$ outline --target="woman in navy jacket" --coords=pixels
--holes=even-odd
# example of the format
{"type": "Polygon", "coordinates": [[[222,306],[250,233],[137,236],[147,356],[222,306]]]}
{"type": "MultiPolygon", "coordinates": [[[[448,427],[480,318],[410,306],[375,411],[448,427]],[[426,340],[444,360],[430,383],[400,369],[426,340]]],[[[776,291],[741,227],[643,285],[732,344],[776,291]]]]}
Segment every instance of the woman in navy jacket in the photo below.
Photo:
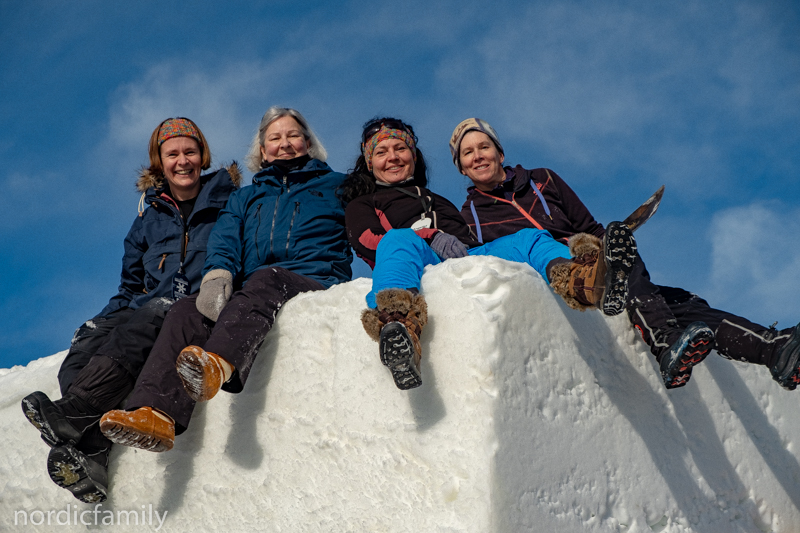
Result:
{"type": "Polygon", "coordinates": [[[175,300],[199,289],[208,238],[220,212],[241,180],[237,165],[201,176],[211,163],[210,150],[203,134],[190,119],[166,119],[152,133],[149,145],[150,165],[140,173],[136,188],[142,193],[138,214],[124,242],[123,264],[119,291],[101,312],[78,329],[58,375],[62,398],[53,402],[42,392],[35,392],[23,398],[22,405],[25,414],[52,448],[48,457],[48,471],[54,482],[85,502],[100,502],[106,498],[108,454],[112,443],[100,433],[98,422],[103,413],[118,406],[130,392],[154,344],[168,310],[175,300]]]}
{"type": "Polygon", "coordinates": [[[345,177],[324,163],[327,154],[301,114],[293,109],[273,107],[263,117],[248,158],[251,170],[258,171],[251,186],[243,188],[232,195],[210,237],[203,279],[199,294],[182,300],[173,307],[166,319],[163,330],[126,406],[126,411],[111,411],[102,417],[101,426],[103,433],[114,442],[153,451],[165,451],[172,448],[175,436],[187,428],[196,402],[209,400],[221,389],[234,394],[242,390],[263,340],[271,329],[278,311],[285,302],[301,292],[320,290],[350,279],[351,254],[344,228],[344,211],[334,193],[345,177]]]}

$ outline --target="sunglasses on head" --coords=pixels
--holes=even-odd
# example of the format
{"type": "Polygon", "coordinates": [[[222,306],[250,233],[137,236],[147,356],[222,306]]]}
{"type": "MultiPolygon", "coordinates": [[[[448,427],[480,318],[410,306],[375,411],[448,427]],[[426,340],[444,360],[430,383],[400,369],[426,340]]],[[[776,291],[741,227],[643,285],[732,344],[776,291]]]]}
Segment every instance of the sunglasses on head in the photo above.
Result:
{"type": "Polygon", "coordinates": [[[372,137],[380,131],[383,126],[394,129],[405,131],[414,137],[416,142],[416,138],[410,128],[400,121],[392,119],[387,119],[374,124],[365,129],[362,133],[362,146],[372,137]]]}

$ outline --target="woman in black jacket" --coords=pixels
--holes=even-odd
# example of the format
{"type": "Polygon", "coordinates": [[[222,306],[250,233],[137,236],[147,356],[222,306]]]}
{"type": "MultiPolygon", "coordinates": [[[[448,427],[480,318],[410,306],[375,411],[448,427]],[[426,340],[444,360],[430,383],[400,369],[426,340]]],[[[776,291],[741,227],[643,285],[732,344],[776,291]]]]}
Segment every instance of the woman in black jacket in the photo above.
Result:
{"type": "Polygon", "coordinates": [[[100,502],[106,499],[108,456],[112,443],[101,434],[97,423],[103,413],[118,406],[130,392],[154,344],[166,314],[173,302],[199,289],[209,234],[229,196],[240,185],[241,177],[236,165],[203,175],[212,163],[207,141],[195,123],[185,117],[164,120],[153,132],[149,144],[149,166],[141,171],[136,187],[142,193],[138,215],[125,239],[122,271],[119,291],[101,312],[78,329],[58,375],[62,398],[53,402],[42,392],[31,393],[22,400],[23,412],[51,448],[46,465],[52,480],[83,502],[100,502]]]}
{"type": "Polygon", "coordinates": [[[630,269],[621,263],[632,261],[635,245],[629,230],[621,227],[621,244],[613,254],[608,249],[598,261],[600,249],[586,234],[586,246],[578,250],[574,259],[565,245],[554,240],[548,232],[538,229],[526,229],[483,246],[468,228],[454,204],[427,189],[426,165],[411,126],[393,118],[376,118],[366,123],[362,134],[361,155],[341,190],[342,200],[347,204],[345,218],[349,241],[358,254],[373,267],[373,286],[366,299],[368,308],[362,313],[362,323],[367,333],[378,343],[382,363],[388,367],[398,388],[409,389],[421,385],[419,366],[421,351],[419,337],[427,321],[427,306],[420,290],[420,280],[425,266],[468,255],[487,255],[529,264],[564,298],[578,298],[611,314],[618,313],[626,293],[626,277],[630,269]],[[557,286],[552,272],[572,265],[577,267],[566,271],[573,277],[557,286]]]}
{"type": "MultiPolygon", "coordinates": [[[[711,308],[705,300],[685,289],[657,285],[652,282],[641,257],[637,254],[629,281],[629,289],[625,308],[632,326],[640,333],[659,363],[662,378],[667,389],[681,387],[690,379],[692,368],[701,362],[713,348],[726,358],[767,366],[775,380],[788,390],[794,390],[800,382],[800,326],[779,330],[768,328],[722,310],[711,308]]],[[[479,235],[482,242],[489,242],[526,228],[547,229],[555,238],[568,240],[581,231],[602,237],[606,231],[594,218],[572,189],[553,171],[543,168],[528,170],[520,166],[503,168],[504,153],[495,131],[487,122],[477,118],[463,120],[455,129],[450,142],[454,165],[473,182],[461,212],[471,229],[479,235]]]]}

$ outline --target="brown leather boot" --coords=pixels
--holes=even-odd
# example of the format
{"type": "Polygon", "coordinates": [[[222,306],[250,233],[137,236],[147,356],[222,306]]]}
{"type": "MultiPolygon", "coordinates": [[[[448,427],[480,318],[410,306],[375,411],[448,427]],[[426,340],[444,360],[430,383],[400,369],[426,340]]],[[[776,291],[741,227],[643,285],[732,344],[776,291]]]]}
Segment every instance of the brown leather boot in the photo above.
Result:
{"type": "Polygon", "coordinates": [[[232,367],[220,356],[211,352],[207,352],[198,346],[187,346],[179,355],[176,361],[176,369],[187,393],[196,403],[209,400],[215,396],[223,384],[230,376],[232,367]]]}
{"type": "Polygon", "coordinates": [[[420,371],[421,351],[420,337],[422,330],[427,323],[427,305],[423,296],[404,289],[384,289],[376,294],[377,309],[366,309],[362,314],[362,324],[365,330],[372,339],[379,343],[381,362],[390,369],[397,388],[404,390],[419,387],[422,383],[420,371]]]}
{"type": "Polygon", "coordinates": [[[631,230],[622,222],[613,222],[607,226],[605,237],[602,241],[595,236],[583,233],[572,236],[569,243],[572,260],[552,265],[549,274],[550,284],[556,294],[560,295],[571,308],[582,311],[594,307],[600,309],[607,315],[613,316],[619,314],[624,309],[628,292],[628,278],[632,270],[636,255],[636,244],[631,230]]]}
{"type": "Polygon", "coordinates": [[[175,430],[174,422],[167,416],[149,407],[142,407],[133,411],[115,410],[110,411],[103,415],[100,422],[100,428],[104,436],[116,444],[139,448],[145,450],[156,452],[168,451],[174,446],[175,430]]]}

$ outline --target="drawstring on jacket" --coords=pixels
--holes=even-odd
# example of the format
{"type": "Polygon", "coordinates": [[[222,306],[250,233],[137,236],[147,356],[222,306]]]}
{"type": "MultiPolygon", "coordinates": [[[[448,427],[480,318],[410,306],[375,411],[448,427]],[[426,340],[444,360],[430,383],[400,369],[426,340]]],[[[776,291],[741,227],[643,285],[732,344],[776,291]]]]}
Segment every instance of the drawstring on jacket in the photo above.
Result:
{"type": "MultiPolygon", "coordinates": [[[[545,199],[541,192],[531,178],[530,182],[533,189],[539,198],[542,203],[544,209],[547,216],[552,220],[552,217],[549,208],[545,199]]],[[[549,171],[548,174],[549,177],[549,171]]]]}
{"type": "Polygon", "coordinates": [[[142,218],[145,207],[145,202],[146,192],[147,191],[143,192],[140,198],[138,206],[138,216],[142,218]]]}
{"type": "MultiPolygon", "coordinates": [[[[474,219],[477,236],[479,242],[483,245],[482,233],[478,216],[474,205],[474,201],[470,201],[470,209],[474,219]]],[[[531,178],[530,183],[533,189],[536,193],[538,197],[541,201],[544,209],[547,216],[552,220],[552,216],[546,201],[544,197],[531,178]]]]}

